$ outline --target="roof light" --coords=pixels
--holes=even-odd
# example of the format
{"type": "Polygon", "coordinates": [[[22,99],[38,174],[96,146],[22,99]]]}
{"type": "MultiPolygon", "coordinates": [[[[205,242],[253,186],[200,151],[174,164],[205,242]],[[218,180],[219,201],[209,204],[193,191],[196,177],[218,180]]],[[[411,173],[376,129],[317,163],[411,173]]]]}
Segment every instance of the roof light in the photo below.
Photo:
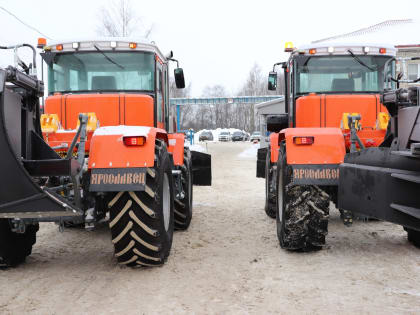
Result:
{"type": "Polygon", "coordinates": [[[116,48],[117,46],[117,42],[115,41],[111,41],[110,44],[111,48],[116,48]]]}
{"type": "Polygon", "coordinates": [[[73,42],[72,45],[73,50],[74,49],[78,49],[79,47],[79,43],[77,42],[73,42]]]}
{"type": "Polygon", "coordinates": [[[364,53],[366,53],[366,54],[370,52],[370,48],[366,46],[366,47],[363,48],[364,53]]]}
{"type": "Polygon", "coordinates": [[[129,42],[129,46],[131,49],[135,49],[137,47],[137,43],[131,42],[130,44],[129,42]]]}
{"type": "Polygon", "coordinates": [[[303,137],[293,137],[293,140],[294,144],[299,145],[312,145],[314,142],[314,137],[312,136],[305,136],[303,137]]]}
{"type": "Polygon", "coordinates": [[[145,144],[146,140],[147,139],[143,136],[126,136],[128,137],[123,137],[123,141],[126,146],[142,146],[145,144]]]}
{"type": "Polygon", "coordinates": [[[62,44],[58,44],[57,46],[56,44],[56,50],[60,50],[59,51],[63,50],[63,45],[62,44]]]}
{"type": "Polygon", "coordinates": [[[328,53],[331,53],[329,54],[334,53],[334,47],[330,46],[329,48],[328,46],[328,53]]]}
{"type": "Polygon", "coordinates": [[[294,49],[293,43],[291,42],[286,42],[285,45],[285,52],[292,52],[294,49]]]}
{"type": "Polygon", "coordinates": [[[379,50],[380,54],[385,54],[386,52],[386,48],[380,48],[379,50]]]}
{"type": "Polygon", "coordinates": [[[47,42],[45,38],[38,38],[37,48],[42,48],[47,45],[47,42]]]}
{"type": "Polygon", "coordinates": [[[313,54],[311,55],[316,54],[316,49],[312,48],[313,49],[309,49],[309,54],[313,54]]]}

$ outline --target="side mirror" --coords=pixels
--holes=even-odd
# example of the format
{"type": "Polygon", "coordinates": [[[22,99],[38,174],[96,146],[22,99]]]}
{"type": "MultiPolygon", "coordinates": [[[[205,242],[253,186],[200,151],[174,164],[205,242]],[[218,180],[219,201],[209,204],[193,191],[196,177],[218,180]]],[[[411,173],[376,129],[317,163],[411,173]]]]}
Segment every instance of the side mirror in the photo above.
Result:
{"type": "Polygon", "coordinates": [[[182,89],[185,88],[185,82],[184,78],[183,69],[181,68],[176,68],[174,71],[175,80],[176,86],[178,89],[182,89]]]}
{"type": "Polygon", "coordinates": [[[269,73],[268,84],[268,90],[275,91],[277,88],[277,72],[271,72],[269,73]]]}
{"type": "Polygon", "coordinates": [[[267,131],[272,132],[279,132],[284,129],[288,127],[289,123],[288,114],[281,114],[277,115],[274,115],[268,116],[266,121],[267,123],[267,131]]]}

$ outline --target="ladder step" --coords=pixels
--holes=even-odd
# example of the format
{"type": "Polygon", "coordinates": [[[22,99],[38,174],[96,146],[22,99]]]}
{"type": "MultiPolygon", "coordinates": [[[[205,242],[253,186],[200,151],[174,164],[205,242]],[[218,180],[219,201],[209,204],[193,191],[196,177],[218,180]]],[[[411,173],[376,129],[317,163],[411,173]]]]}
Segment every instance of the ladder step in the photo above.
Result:
{"type": "Polygon", "coordinates": [[[411,216],[415,218],[420,219],[420,209],[397,204],[393,203],[391,203],[390,207],[398,211],[402,212],[411,216]]]}
{"type": "Polygon", "coordinates": [[[416,183],[420,183],[420,174],[418,175],[412,175],[397,173],[392,173],[391,176],[392,177],[400,179],[411,182],[416,183]]]}

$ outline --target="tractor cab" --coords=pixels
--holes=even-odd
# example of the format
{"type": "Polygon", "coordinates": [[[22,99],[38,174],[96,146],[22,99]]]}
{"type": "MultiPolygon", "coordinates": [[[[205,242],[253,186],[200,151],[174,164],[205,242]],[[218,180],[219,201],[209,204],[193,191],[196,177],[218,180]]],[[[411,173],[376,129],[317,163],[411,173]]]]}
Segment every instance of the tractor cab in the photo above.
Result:
{"type": "MultiPolygon", "coordinates": [[[[64,130],[75,129],[78,121],[78,113],[83,112],[94,113],[101,126],[125,125],[158,127],[170,132],[174,131],[175,127],[170,117],[169,102],[168,63],[172,58],[172,52],[166,56],[161,53],[158,47],[151,43],[117,38],[108,38],[103,40],[63,42],[55,43],[48,45],[42,43],[38,46],[43,49],[42,57],[48,66],[48,95],[45,105],[45,114],[56,114],[64,130]]],[[[182,68],[176,68],[175,77],[178,89],[185,86],[182,68]]]]}
{"type": "MultiPolygon", "coordinates": [[[[385,88],[395,88],[395,83],[388,78],[395,76],[395,62],[396,48],[389,46],[367,45],[333,45],[317,44],[294,48],[290,44],[285,50],[291,52],[289,60],[284,63],[279,63],[284,67],[286,108],[285,109],[288,114],[290,127],[319,128],[340,128],[346,136],[350,129],[348,116],[361,116],[358,122],[359,136],[365,146],[378,146],[383,140],[389,118],[386,108],[381,104],[379,96],[385,88]]],[[[269,77],[269,89],[275,89],[277,74],[273,69],[269,77]]]]}

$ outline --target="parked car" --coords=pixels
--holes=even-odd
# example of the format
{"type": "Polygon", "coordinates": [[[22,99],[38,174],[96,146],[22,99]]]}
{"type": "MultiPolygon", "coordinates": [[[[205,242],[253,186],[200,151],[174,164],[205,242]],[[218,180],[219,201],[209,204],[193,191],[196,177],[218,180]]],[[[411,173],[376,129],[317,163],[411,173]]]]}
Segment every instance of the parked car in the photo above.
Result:
{"type": "Polygon", "coordinates": [[[231,141],[244,141],[244,133],[241,131],[235,131],[232,135],[231,139],[233,140],[231,141]]]}
{"type": "Polygon", "coordinates": [[[253,132],[250,138],[251,143],[252,142],[256,141],[260,141],[261,139],[261,132],[257,131],[253,132]]]}
{"type": "Polygon", "coordinates": [[[211,131],[205,131],[201,132],[201,133],[199,137],[199,141],[213,141],[213,135],[211,131]]]}
{"type": "Polygon", "coordinates": [[[231,136],[229,131],[222,131],[219,135],[218,140],[221,141],[229,141],[231,140],[231,136]]]}

